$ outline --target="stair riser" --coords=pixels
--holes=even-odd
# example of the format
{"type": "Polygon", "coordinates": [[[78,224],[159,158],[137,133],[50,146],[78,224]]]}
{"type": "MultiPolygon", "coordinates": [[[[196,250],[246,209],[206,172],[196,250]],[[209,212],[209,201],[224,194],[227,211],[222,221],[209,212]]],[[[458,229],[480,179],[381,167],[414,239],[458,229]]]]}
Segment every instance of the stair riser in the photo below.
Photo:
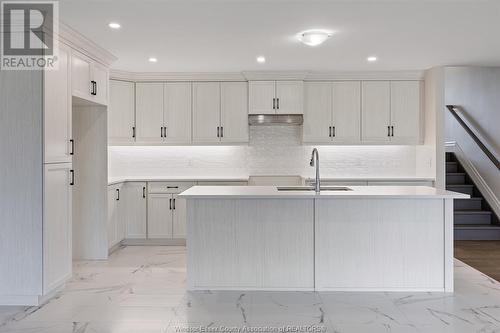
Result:
{"type": "Polygon", "coordinates": [[[446,175],[446,184],[452,185],[457,184],[465,184],[465,175],[446,175]]]}
{"type": "Polygon", "coordinates": [[[466,194],[473,195],[473,188],[471,187],[460,187],[456,188],[447,188],[447,190],[453,191],[466,194]]]}
{"type": "Polygon", "coordinates": [[[500,240],[500,230],[462,230],[458,229],[460,230],[454,230],[454,239],[457,240],[500,240]]]}
{"type": "Polygon", "coordinates": [[[480,225],[491,224],[491,215],[487,214],[455,214],[454,217],[454,224],[465,225],[463,224],[470,225],[480,225]]]}
{"type": "Polygon", "coordinates": [[[446,167],[446,172],[449,173],[454,173],[458,172],[458,165],[456,164],[447,164],[446,167]]]}
{"type": "Polygon", "coordinates": [[[459,199],[455,199],[457,200],[454,200],[454,209],[457,210],[481,210],[482,208],[481,200],[460,199],[459,199]]]}

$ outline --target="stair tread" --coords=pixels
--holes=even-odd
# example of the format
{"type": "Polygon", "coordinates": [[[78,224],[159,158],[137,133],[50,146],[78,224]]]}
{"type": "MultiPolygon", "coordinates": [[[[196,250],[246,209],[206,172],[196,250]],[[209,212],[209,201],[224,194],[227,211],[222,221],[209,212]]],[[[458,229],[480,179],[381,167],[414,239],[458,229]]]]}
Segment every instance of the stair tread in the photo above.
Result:
{"type": "Polygon", "coordinates": [[[454,212],[455,214],[472,215],[491,215],[492,213],[491,211],[483,210],[455,210],[454,212]]]}
{"type": "Polygon", "coordinates": [[[447,164],[457,164],[457,162],[455,161],[446,161],[447,164]]]}
{"type": "Polygon", "coordinates": [[[446,187],[472,187],[475,185],[469,184],[450,184],[446,185],[446,187]]]}
{"type": "Polygon", "coordinates": [[[498,225],[486,224],[458,224],[454,225],[455,230],[456,229],[493,229],[495,230],[500,229],[500,226],[498,225]]]}
{"type": "Polygon", "coordinates": [[[463,176],[461,175],[465,176],[467,174],[463,172],[447,172],[446,175],[457,176],[463,176]]]}
{"type": "Polygon", "coordinates": [[[471,198],[466,198],[454,199],[457,200],[472,200],[479,201],[484,199],[481,197],[469,197],[471,198]]]}

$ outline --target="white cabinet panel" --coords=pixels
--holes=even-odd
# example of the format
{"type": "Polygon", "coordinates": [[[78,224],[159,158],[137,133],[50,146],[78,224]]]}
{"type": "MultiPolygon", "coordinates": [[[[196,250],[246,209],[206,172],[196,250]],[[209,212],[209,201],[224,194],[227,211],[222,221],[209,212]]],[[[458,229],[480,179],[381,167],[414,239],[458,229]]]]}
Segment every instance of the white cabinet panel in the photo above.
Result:
{"type": "Polygon", "coordinates": [[[102,65],[95,62],[92,63],[91,71],[92,79],[95,83],[93,99],[94,102],[104,105],[108,105],[109,76],[108,69],[102,65]]]}
{"type": "Polygon", "coordinates": [[[362,140],[366,142],[388,142],[390,139],[389,133],[390,119],[390,106],[391,102],[390,93],[390,81],[366,81],[362,83],[362,140]]]}
{"type": "Polygon", "coordinates": [[[172,195],[173,205],[173,233],[172,238],[186,238],[186,199],[179,198],[177,194],[172,195]]]}
{"type": "Polygon", "coordinates": [[[216,82],[198,82],[193,84],[193,142],[198,143],[211,143],[220,141],[219,135],[220,123],[220,83],[216,82]]]}
{"type": "Polygon", "coordinates": [[[136,117],[137,135],[136,140],[139,142],[162,142],[163,113],[163,95],[164,91],[163,87],[163,83],[136,83],[136,117]]]}
{"type": "Polygon", "coordinates": [[[333,82],[333,108],[332,131],[332,137],[334,142],[341,143],[360,143],[361,99],[361,85],[359,81],[351,81],[349,82],[333,82]]]}
{"type": "Polygon", "coordinates": [[[332,120],[332,84],[328,82],[307,82],[305,85],[305,104],[303,130],[303,142],[308,143],[331,143],[330,131],[332,120]]]}
{"type": "Polygon", "coordinates": [[[48,164],[44,166],[44,197],[43,230],[43,292],[47,293],[60,285],[67,279],[71,277],[72,267],[72,188],[70,184],[70,178],[71,163],[63,163],[61,164],[48,164]]]}
{"type": "Polygon", "coordinates": [[[276,113],[281,114],[303,114],[303,81],[276,81],[276,113]]]}
{"type": "Polygon", "coordinates": [[[191,83],[166,83],[164,87],[164,103],[165,107],[164,112],[164,125],[166,128],[166,134],[165,141],[169,143],[191,143],[191,137],[191,83]]]}
{"type": "Polygon", "coordinates": [[[112,80],[110,82],[110,97],[108,111],[108,143],[127,143],[134,142],[135,112],[135,84],[131,82],[112,80]]]}
{"type": "Polygon", "coordinates": [[[275,110],[273,106],[273,102],[275,97],[275,81],[249,81],[249,114],[274,114],[275,110]]]}
{"type": "Polygon", "coordinates": [[[221,134],[221,142],[249,142],[248,129],[248,94],[247,96],[248,87],[246,82],[223,82],[221,85],[221,134]]]}
{"type": "Polygon", "coordinates": [[[72,79],[72,94],[77,97],[89,100],[91,99],[91,72],[92,60],[85,56],[73,50],[72,55],[72,61],[71,59],[72,67],[71,75],[72,79]]]}
{"type": "Polygon", "coordinates": [[[44,163],[58,163],[71,162],[71,148],[70,141],[72,138],[72,122],[71,117],[72,111],[71,107],[70,76],[71,71],[70,64],[70,50],[61,45],[59,49],[58,64],[59,68],[56,70],[50,70],[44,71],[44,86],[47,87],[44,92],[44,163]]]}
{"type": "Polygon", "coordinates": [[[391,81],[391,124],[392,128],[391,135],[391,141],[403,144],[417,144],[419,140],[420,126],[421,102],[421,81],[391,81]]]}
{"type": "Polygon", "coordinates": [[[129,239],[146,239],[147,210],[146,199],[147,194],[146,187],[146,183],[142,182],[128,182],[122,187],[124,207],[123,206],[124,217],[125,233],[124,238],[129,239]]]}
{"type": "Polygon", "coordinates": [[[154,239],[155,238],[172,238],[172,194],[162,194],[150,193],[148,196],[148,217],[147,221],[148,229],[148,238],[154,239]]]}
{"type": "Polygon", "coordinates": [[[118,224],[123,223],[120,212],[121,206],[119,203],[121,194],[120,192],[121,186],[117,185],[112,186],[108,186],[108,197],[107,195],[108,203],[108,221],[107,225],[108,241],[108,248],[110,248],[117,244],[120,241],[118,233],[119,229],[118,224]]]}

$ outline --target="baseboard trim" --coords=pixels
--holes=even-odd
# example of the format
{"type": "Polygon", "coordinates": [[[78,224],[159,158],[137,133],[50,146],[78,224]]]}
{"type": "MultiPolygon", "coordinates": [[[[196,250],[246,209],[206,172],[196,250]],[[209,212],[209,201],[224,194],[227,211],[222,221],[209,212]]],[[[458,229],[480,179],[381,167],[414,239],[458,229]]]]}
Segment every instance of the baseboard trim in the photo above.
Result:
{"type": "Polygon", "coordinates": [[[64,282],[45,295],[0,295],[0,306],[39,306],[49,301],[59,292],[64,289],[66,280],[64,282]]]}
{"type": "Polygon", "coordinates": [[[143,245],[150,246],[155,246],[153,245],[162,246],[185,246],[186,244],[186,239],[176,238],[178,239],[126,239],[121,242],[122,245],[129,246],[145,246],[143,245]]]}

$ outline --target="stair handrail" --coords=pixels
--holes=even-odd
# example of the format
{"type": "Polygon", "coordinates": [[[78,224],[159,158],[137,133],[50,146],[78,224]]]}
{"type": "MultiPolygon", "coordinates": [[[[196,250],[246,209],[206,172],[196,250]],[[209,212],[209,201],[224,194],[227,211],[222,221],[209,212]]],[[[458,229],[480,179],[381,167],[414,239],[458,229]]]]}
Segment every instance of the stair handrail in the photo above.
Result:
{"type": "Polygon", "coordinates": [[[467,124],[457,112],[457,110],[464,109],[460,106],[456,105],[446,105],[447,108],[454,117],[475,142],[483,152],[491,161],[500,171],[500,163],[496,157],[485,145],[474,132],[467,124]]]}

